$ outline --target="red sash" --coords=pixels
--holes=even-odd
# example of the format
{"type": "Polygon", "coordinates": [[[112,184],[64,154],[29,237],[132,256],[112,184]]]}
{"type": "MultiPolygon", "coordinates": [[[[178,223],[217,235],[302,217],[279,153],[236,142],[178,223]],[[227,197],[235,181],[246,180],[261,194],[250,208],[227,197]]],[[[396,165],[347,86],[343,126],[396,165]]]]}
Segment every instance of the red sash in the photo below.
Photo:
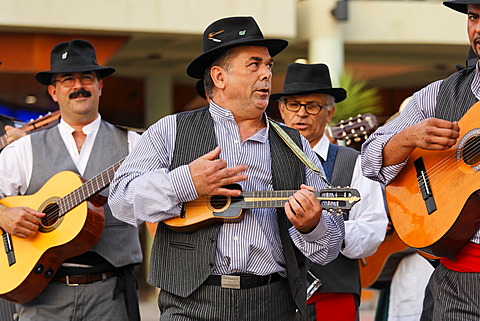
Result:
{"type": "Polygon", "coordinates": [[[475,243],[469,242],[459,251],[454,255],[454,259],[453,261],[448,258],[444,257],[441,258],[440,263],[449,269],[454,271],[461,272],[467,272],[480,273],[480,245],[475,243]]]}
{"type": "Polygon", "coordinates": [[[314,304],[316,309],[316,319],[324,321],[336,321],[340,320],[345,321],[356,321],[356,307],[354,299],[354,294],[350,293],[321,293],[317,291],[312,296],[307,302],[307,304],[314,304]]]}

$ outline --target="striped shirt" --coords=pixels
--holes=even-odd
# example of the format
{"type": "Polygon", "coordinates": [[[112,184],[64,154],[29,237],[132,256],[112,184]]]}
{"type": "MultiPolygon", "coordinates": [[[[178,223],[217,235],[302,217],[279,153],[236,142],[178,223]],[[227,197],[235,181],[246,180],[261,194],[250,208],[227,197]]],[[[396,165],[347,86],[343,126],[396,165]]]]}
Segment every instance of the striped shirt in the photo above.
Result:
{"type": "MultiPolygon", "coordinates": [[[[136,225],[143,221],[157,222],[180,215],[181,203],[192,201],[198,198],[190,174],[188,165],[178,167],[171,171],[167,170],[173,157],[176,134],[176,115],[170,115],[160,120],[149,128],[143,135],[139,143],[118,170],[110,187],[109,203],[116,218],[131,224],[136,225]]],[[[244,219],[238,223],[226,223],[222,225],[218,238],[214,274],[249,273],[261,275],[279,272],[285,275],[285,263],[274,209],[253,209],[245,211],[244,219]]],[[[264,191],[273,190],[271,169],[270,148],[268,137],[269,126],[242,142],[238,127],[231,112],[227,109],[218,106],[212,102],[209,110],[213,119],[217,142],[221,149],[220,158],[226,160],[229,167],[244,164],[248,165],[248,179],[239,183],[244,191],[264,191]]],[[[325,213],[317,226],[311,233],[301,234],[292,227],[289,231],[291,237],[298,249],[314,262],[320,264],[326,264],[338,255],[344,235],[344,224],[341,216],[329,215],[325,213]]],[[[307,168],[306,173],[306,183],[318,189],[327,187],[317,175],[307,168]]],[[[306,140],[302,138],[303,148],[308,157],[321,167],[317,157],[312,152],[306,140]]]]}
{"type": "MultiPolygon", "coordinates": [[[[383,166],[383,149],[392,136],[406,128],[425,119],[435,117],[435,111],[438,92],[441,84],[443,80],[439,80],[425,87],[413,95],[412,98],[401,113],[390,122],[376,130],[367,140],[362,147],[362,170],[364,175],[372,179],[388,184],[394,179],[407,162],[406,158],[402,163],[390,166],[383,166]]],[[[474,78],[471,85],[472,92],[477,99],[480,99],[480,73],[478,64],[477,63],[474,78]]],[[[480,245],[480,230],[477,230],[471,241],[480,245]]]]}

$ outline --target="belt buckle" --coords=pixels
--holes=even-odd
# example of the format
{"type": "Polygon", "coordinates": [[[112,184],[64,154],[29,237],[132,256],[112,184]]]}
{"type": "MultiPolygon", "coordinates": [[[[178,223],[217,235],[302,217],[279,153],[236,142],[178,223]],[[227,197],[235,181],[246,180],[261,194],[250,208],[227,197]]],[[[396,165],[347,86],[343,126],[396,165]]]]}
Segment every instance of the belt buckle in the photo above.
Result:
{"type": "Polygon", "coordinates": [[[66,284],[69,286],[76,287],[74,286],[79,286],[79,284],[71,283],[70,284],[69,277],[70,276],[66,275],[66,284]]]}
{"type": "Polygon", "coordinates": [[[235,289],[241,289],[240,283],[241,277],[237,275],[221,275],[221,286],[222,288],[235,289]]]}

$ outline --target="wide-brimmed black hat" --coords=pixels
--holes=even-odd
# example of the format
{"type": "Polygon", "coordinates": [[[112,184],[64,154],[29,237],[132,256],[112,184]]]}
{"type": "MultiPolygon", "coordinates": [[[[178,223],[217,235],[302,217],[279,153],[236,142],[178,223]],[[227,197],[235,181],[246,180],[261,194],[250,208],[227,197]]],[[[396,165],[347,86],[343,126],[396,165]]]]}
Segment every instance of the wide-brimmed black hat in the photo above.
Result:
{"type": "Polygon", "coordinates": [[[192,61],[187,67],[186,72],[190,77],[198,79],[203,79],[206,68],[210,66],[217,57],[226,50],[234,47],[251,45],[264,46],[268,48],[270,56],[275,56],[288,46],[288,41],[281,39],[265,39],[258,25],[252,17],[228,17],[216,21],[207,27],[202,36],[202,41],[203,53],[192,61]]]}
{"type": "Polygon", "coordinates": [[[55,46],[52,50],[50,60],[51,70],[37,73],[34,78],[42,84],[49,86],[51,83],[51,78],[53,74],[61,73],[94,71],[98,72],[100,78],[104,78],[115,72],[114,68],[102,66],[99,66],[97,62],[95,50],[91,43],[85,40],[80,39],[76,39],[67,42],[63,42],[55,46]]]}
{"type": "Polygon", "coordinates": [[[459,12],[467,14],[468,13],[467,9],[467,5],[470,4],[479,4],[480,6],[480,0],[455,0],[453,1],[444,1],[443,4],[448,7],[459,12]]]}
{"type": "Polygon", "coordinates": [[[283,88],[283,93],[272,94],[269,100],[277,100],[285,96],[300,95],[316,93],[327,94],[332,96],[335,98],[335,102],[343,101],[347,96],[347,92],[342,88],[332,88],[328,66],[324,64],[307,64],[293,63],[288,66],[283,88]]]}

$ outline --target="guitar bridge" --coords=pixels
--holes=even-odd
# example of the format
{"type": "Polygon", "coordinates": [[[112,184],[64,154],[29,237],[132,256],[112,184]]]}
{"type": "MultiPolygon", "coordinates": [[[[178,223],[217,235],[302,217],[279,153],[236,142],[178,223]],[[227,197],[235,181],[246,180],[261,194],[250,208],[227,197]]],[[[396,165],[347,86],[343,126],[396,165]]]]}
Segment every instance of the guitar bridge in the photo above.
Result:
{"type": "Polygon", "coordinates": [[[10,266],[11,266],[16,263],[16,261],[12,243],[11,235],[8,233],[2,230],[2,235],[5,251],[6,252],[9,265],[10,266]]]}
{"type": "Polygon", "coordinates": [[[414,165],[416,170],[417,175],[417,179],[420,190],[427,209],[428,214],[432,214],[437,209],[435,201],[430,185],[427,171],[426,170],[423,159],[424,158],[420,157],[414,161],[414,165]]]}

